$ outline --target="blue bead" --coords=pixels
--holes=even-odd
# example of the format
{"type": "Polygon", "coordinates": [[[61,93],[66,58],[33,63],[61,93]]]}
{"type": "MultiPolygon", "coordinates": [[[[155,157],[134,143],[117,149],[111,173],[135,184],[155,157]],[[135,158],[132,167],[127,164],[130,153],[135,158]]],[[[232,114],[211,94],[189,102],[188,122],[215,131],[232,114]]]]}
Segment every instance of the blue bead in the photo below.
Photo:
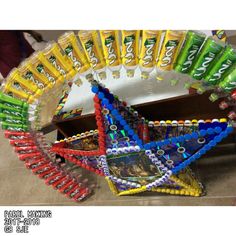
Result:
{"type": "Polygon", "coordinates": [[[191,161],[192,162],[196,160],[196,155],[195,154],[193,155],[189,158],[191,161]]]}
{"type": "Polygon", "coordinates": [[[116,119],[119,121],[123,119],[124,118],[120,115],[116,115],[116,119]]]}
{"type": "Polygon", "coordinates": [[[91,90],[93,93],[97,93],[99,90],[100,89],[96,86],[92,86],[91,90]]]}
{"type": "Polygon", "coordinates": [[[98,92],[98,97],[101,99],[105,98],[104,97],[104,93],[100,92],[98,92]]]}
{"type": "Polygon", "coordinates": [[[137,134],[135,134],[132,136],[134,140],[138,140],[139,138],[137,134]]]}
{"type": "MultiPolygon", "coordinates": [[[[211,140],[208,145],[212,147],[216,146],[216,142],[213,140],[211,140]]],[[[206,146],[207,146],[207,145],[206,144],[206,146]]]]}
{"type": "Polygon", "coordinates": [[[164,141],[159,141],[159,145],[160,147],[164,146],[164,141]]]}
{"type": "Polygon", "coordinates": [[[180,135],[182,136],[178,136],[177,139],[179,142],[185,141],[184,140],[184,136],[180,135]]]}
{"type": "Polygon", "coordinates": [[[111,112],[111,114],[115,116],[115,115],[119,114],[117,110],[115,109],[114,108],[111,112]]]}
{"type": "Polygon", "coordinates": [[[126,126],[127,124],[125,120],[123,119],[121,119],[120,122],[121,125],[126,126]]]}
{"type": "Polygon", "coordinates": [[[203,148],[199,151],[200,155],[204,155],[206,153],[206,149],[204,148],[203,148]]]}
{"type": "Polygon", "coordinates": [[[167,145],[171,142],[167,139],[163,141],[163,145],[167,145]]]}
{"type": "Polygon", "coordinates": [[[161,142],[157,141],[159,142],[156,142],[156,146],[161,147],[161,142]]]}
{"type": "Polygon", "coordinates": [[[195,153],[194,157],[195,155],[194,159],[195,157],[195,160],[199,158],[200,158],[201,155],[199,152],[195,153]]]}
{"type": "Polygon", "coordinates": [[[191,139],[191,135],[189,134],[185,134],[184,137],[185,140],[190,140],[191,139]]]}
{"type": "Polygon", "coordinates": [[[128,129],[128,134],[131,135],[135,134],[134,133],[134,132],[131,128],[129,131],[128,129]]]}
{"type": "Polygon", "coordinates": [[[208,128],[207,131],[208,134],[210,135],[214,134],[214,129],[212,128],[208,128]]]}
{"type": "Polygon", "coordinates": [[[226,131],[229,133],[233,132],[234,130],[234,128],[232,127],[227,127],[226,131]]]}
{"type": "Polygon", "coordinates": [[[102,99],[102,103],[107,106],[109,104],[109,100],[107,98],[103,98],[105,99],[102,99]]]}
{"type": "Polygon", "coordinates": [[[197,132],[193,132],[191,135],[192,138],[197,139],[199,136],[197,132]]]}
{"type": "Polygon", "coordinates": [[[205,144],[204,149],[207,151],[209,151],[213,146],[212,147],[210,143],[206,145],[205,144]]]}
{"type": "Polygon", "coordinates": [[[151,148],[150,145],[151,144],[145,144],[144,147],[147,151],[148,150],[151,148]]]}
{"type": "Polygon", "coordinates": [[[178,138],[175,137],[171,138],[171,143],[177,143],[177,139],[178,138]]]}
{"type": "Polygon", "coordinates": [[[190,165],[190,164],[192,161],[190,158],[189,159],[185,161],[185,165],[187,166],[190,165]]]}
{"type": "Polygon", "coordinates": [[[182,162],[179,166],[179,170],[181,170],[185,167],[183,163],[182,162]]]}
{"type": "Polygon", "coordinates": [[[200,130],[200,136],[204,136],[208,133],[207,132],[206,130],[200,130]]]}
{"type": "Polygon", "coordinates": [[[141,140],[137,140],[137,143],[140,147],[142,145],[142,141],[141,140]]]}
{"type": "Polygon", "coordinates": [[[220,135],[217,136],[213,139],[217,142],[221,142],[222,140],[222,136],[220,135]]]}
{"type": "Polygon", "coordinates": [[[110,111],[114,109],[113,105],[112,104],[108,104],[107,107],[110,111]]]}
{"type": "Polygon", "coordinates": [[[225,131],[221,133],[222,137],[225,138],[228,136],[228,132],[226,131],[225,131]]]}
{"type": "Polygon", "coordinates": [[[175,175],[178,171],[178,167],[174,167],[171,171],[173,172],[171,173],[175,175]]]}
{"type": "Polygon", "coordinates": [[[156,147],[156,143],[155,142],[151,142],[150,144],[151,148],[152,148],[156,147]]]}
{"type": "Polygon", "coordinates": [[[124,129],[128,131],[129,129],[130,131],[130,126],[129,125],[125,125],[124,128],[124,129]]]}
{"type": "Polygon", "coordinates": [[[222,132],[222,128],[220,127],[215,127],[214,130],[217,134],[218,133],[222,132]]]}

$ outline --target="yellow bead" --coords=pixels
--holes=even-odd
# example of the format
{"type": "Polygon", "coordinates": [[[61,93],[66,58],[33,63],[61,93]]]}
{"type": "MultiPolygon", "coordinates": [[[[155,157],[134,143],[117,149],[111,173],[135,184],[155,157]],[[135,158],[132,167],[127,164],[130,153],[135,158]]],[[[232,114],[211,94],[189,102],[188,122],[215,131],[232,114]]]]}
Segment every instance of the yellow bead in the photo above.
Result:
{"type": "Polygon", "coordinates": [[[175,190],[170,190],[170,194],[175,194],[175,190]]]}
{"type": "Polygon", "coordinates": [[[221,118],[220,121],[222,123],[227,122],[227,119],[225,118],[221,118]]]}

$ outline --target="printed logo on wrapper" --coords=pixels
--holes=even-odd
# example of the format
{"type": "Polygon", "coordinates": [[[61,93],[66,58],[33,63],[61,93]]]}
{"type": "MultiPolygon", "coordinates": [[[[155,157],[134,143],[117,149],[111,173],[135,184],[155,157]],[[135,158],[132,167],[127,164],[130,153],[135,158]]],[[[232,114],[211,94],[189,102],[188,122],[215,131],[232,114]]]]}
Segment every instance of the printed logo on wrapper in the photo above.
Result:
{"type": "Polygon", "coordinates": [[[117,55],[115,53],[115,49],[113,47],[115,40],[115,39],[112,35],[110,36],[105,39],[105,45],[108,49],[108,55],[109,65],[111,65],[115,63],[117,59],[117,55]]]}
{"type": "Polygon", "coordinates": [[[169,40],[165,46],[166,49],[164,57],[162,59],[161,67],[164,67],[172,63],[172,59],[174,52],[175,49],[178,45],[179,41],[177,40],[169,40]]]}
{"type": "Polygon", "coordinates": [[[218,80],[221,78],[223,73],[233,64],[231,60],[227,60],[223,62],[220,69],[214,74],[213,74],[212,78],[209,79],[209,81],[213,81],[218,80]]]}
{"type": "Polygon", "coordinates": [[[94,43],[90,40],[85,43],[85,47],[89,55],[89,57],[93,66],[93,68],[96,67],[99,61],[98,59],[95,55],[94,50],[93,52],[93,47],[94,43]]]}
{"type": "Polygon", "coordinates": [[[36,65],[38,66],[36,67],[39,73],[40,73],[46,76],[50,82],[55,83],[55,79],[47,72],[45,70],[43,65],[42,64],[38,64],[40,65],[36,65]]]}
{"type": "Polygon", "coordinates": [[[202,64],[196,71],[200,73],[195,73],[194,76],[200,76],[205,73],[209,65],[215,57],[217,55],[211,52],[210,52],[205,56],[204,60],[202,64]]]}
{"type": "Polygon", "coordinates": [[[197,45],[193,45],[189,50],[189,51],[188,55],[189,54],[186,61],[183,63],[183,67],[182,69],[183,73],[185,71],[192,66],[193,61],[197,52],[198,52],[199,48],[197,45]]]}
{"type": "Polygon", "coordinates": [[[59,74],[66,75],[66,73],[57,62],[56,57],[52,55],[52,56],[49,57],[49,60],[54,67],[61,73],[59,74]]]}
{"type": "Polygon", "coordinates": [[[33,75],[34,74],[30,71],[27,71],[24,77],[29,80],[36,84],[39,88],[44,89],[44,84],[41,83],[36,79],[35,78],[33,75]]]}
{"type": "Polygon", "coordinates": [[[227,91],[229,91],[229,92],[236,87],[236,81],[232,81],[230,82],[226,85],[224,89],[227,91]]]}
{"type": "Polygon", "coordinates": [[[7,110],[6,110],[1,111],[5,114],[10,115],[15,115],[16,116],[23,117],[23,114],[19,112],[12,111],[10,112],[7,110]]]}
{"type": "Polygon", "coordinates": [[[125,53],[126,51],[126,53],[124,57],[128,60],[125,61],[125,64],[128,64],[135,58],[134,49],[135,35],[131,35],[126,37],[125,36],[124,43],[126,47],[125,53]]]}
{"type": "Polygon", "coordinates": [[[75,67],[77,70],[78,71],[81,69],[82,65],[77,59],[74,55],[73,52],[73,47],[70,43],[65,49],[65,53],[73,62],[74,69],[75,67]]]}
{"type": "Polygon", "coordinates": [[[31,94],[29,91],[24,89],[18,82],[14,81],[12,85],[12,87],[20,91],[23,91],[28,94],[31,94]]]}
{"type": "Polygon", "coordinates": [[[154,53],[154,47],[156,42],[156,38],[149,38],[151,39],[146,39],[145,43],[144,44],[144,45],[146,49],[144,57],[143,58],[143,62],[144,60],[143,65],[145,66],[153,62],[154,58],[153,59],[154,53]]]}

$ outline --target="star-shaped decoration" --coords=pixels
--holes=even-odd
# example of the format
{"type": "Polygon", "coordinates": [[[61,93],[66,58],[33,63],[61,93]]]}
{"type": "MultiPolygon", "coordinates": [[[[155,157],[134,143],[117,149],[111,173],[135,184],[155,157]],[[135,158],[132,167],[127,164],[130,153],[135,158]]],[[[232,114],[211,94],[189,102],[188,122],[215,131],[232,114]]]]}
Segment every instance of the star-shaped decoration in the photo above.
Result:
{"type": "Polygon", "coordinates": [[[202,187],[188,167],[193,162],[198,159],[234,130],[225,119],[218,120],[198,121],[162,121],[158,122],[148,121],[134,110],[103,86],[96,81],[92,81],[92,92],[95,93],[94,102],[96,123],[98,128],[96,131],[90,131],[62,142],[58,142],[53,145],[52,151],[62,156],[68,160],[101,176],[105,176],[112,191],[119,195],[133,194],[146,191],[152,191],[186,195],[198,196],[202,194],[202,187]]]}

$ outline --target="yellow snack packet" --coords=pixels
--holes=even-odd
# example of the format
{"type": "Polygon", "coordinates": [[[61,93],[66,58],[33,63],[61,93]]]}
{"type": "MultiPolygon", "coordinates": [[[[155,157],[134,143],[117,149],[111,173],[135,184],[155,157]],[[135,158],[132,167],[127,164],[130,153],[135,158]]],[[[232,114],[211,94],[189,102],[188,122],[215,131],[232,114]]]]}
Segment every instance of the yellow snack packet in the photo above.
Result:
{"type": "Polygon", "coordinates": [[[142,32],[142,36],[141,47],[139,57],[139,63],[141,71],[141,77],[145,79],[147,79],[148,78],[151,71],[153,70],[156,63],[157,58],[160,45],[160,42],[162,31],[154,30],[143,30],[142,32]]]}
{"type": "Polygon", "coordinates": [[[79,43],[74,32],[70,31],[72,32],[67,32],[58,38],[58,43],[62,49],[65,54],[73,64],[74,69],[76,69],[81,75],[90,69],[90,65],[83,50],[83,49],[79,43]]]}
{"type": "Polygon", "coordinates": [[[2,91],[7,95],[12,97],[15,98],[16,98],[29,103],[33,103],[35,99],[31,96],[33,95],[28,94],[22,90],[18,90],[17,88],[11,86],[11,84],[6,84],[3,89],[2,91]]]}
{"type": "Polygon", "coordinates": [[[85,31],[87,30],[83,30],[78,32],[78,36],[79,38],[86,55],[89,62],[92,67],[98,74],[101,80],[102,79],[106,79],[106,74],[105,70],[106,64],[103,53],[101,48],[99,36],[96,30],[91,30],[85,31]]]}
{"type": "Polygon", "coordinates": [[[120,70],[122,66],[121,55],[120,50],[119,35],[117,30],[100,30],[100,36],[101,38],[103,51],[106,62],[106,64],[108,67],[112,72],[113,79],[114,78],[119,78],[120,76],[120,70]]]}
{"type": "Polygon", "coordinates": [[[36,70],[43,76],[47,79],[50,84],[54,86],[57,83],[62,83],[64,82],[64,78],[47,60],[44,56],[42,52],[35,52],[29,59],[29,61],[34,69],[36,70]]]}
{"type": "Polygon", "coordinates": [[[37,98],[42,95],[42,90],[37,87],[32,81],[27,80],[21,76],[18,70],[19,69],[14,68],[9,74],[6,79],[6,85],[9,86],[10,86],[20,91],[22,91],[26,93],[27,94],[32,95],[33,98],[37,98]]]}
{"type": "Polygon", "coordinates": [[[57,43],[55,42],[50,42],[47,46],[42,52],[43,52],[43,54],[47,60],[66,80],[72,79],[75,76],[77,72],[73,67],[73,63],[64,55],[62,55],[61,50],[57,43]]]}
{"type": "Polygon", "coordinates": [[[125,68],[126,68],[128,78],[129,77],[133,77],[134,75],[135,69],[136,69],[138,64],[139,46],[139,41],[140,31],[138,30],[123,30],[121,31],[122,45],[122,62],[125,68]]]}
{"type": "Polygon", "coordinates": [[[176,59],[178,55],[178,53],[182,45],[185,35],[185,31],[177,31],[167,30],[165,36],[164,42],[163,42],[157,65],[158,68],[164,71],[169,71],[173,69],[173,66],[176,59]]]}
{"type": "Polygon", "coordinates": [[[39,72],[34,69],[33,68],[31,64],[30,64],[28,60],[25,60],[19,65],[18,70],[21,76],[27,80],[32,81],[39,89],[44,90],[48,87],[49,83],[47,79],[39,74],[39,72]]]}

